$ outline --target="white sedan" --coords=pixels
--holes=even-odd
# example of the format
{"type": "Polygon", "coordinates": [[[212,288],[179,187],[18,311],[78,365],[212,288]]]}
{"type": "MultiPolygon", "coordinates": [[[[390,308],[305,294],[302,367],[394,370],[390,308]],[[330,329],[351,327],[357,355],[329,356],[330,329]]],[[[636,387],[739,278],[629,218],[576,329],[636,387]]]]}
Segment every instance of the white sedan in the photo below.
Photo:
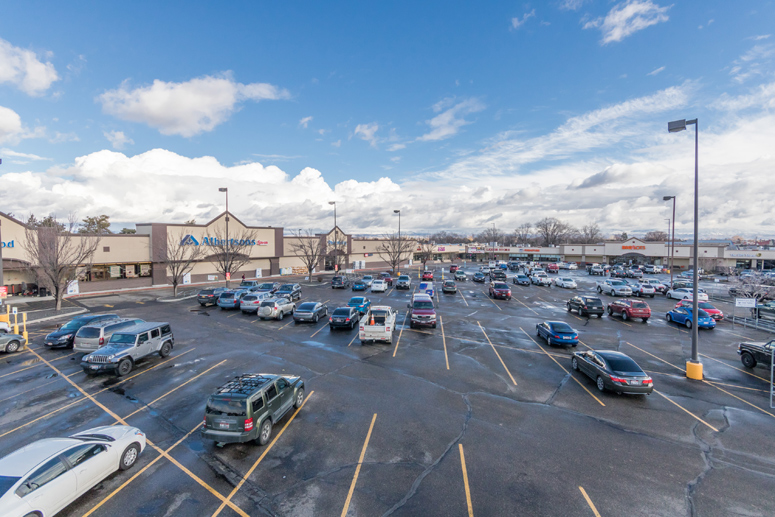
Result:
{"type": "Polygon", "coordinates": [[[118,470],[127,470],[133,466],[146,445],[145,435],[137,428],[126,426],[105,426],[87,430],[67,438],[42,439],[26,446],[0,459],[0,514],[4,517],[53,516],[104,479],[118,470]]]}
{"type": "MultiPolygon", "coordinates": [[[[672,299],[687,299],[691,300],[693,297],[693,289],[689,288],[677,288],[668,290],[666,294],[667,298],[672,299]]],[[[707,293],[700,289],[698,292],[698,301],[703,302],[707,302],[709,299],[707,293]]]]}
{"type": "Polygon", "coordinates": [[[565,277],[560,277],[555,280],[555,285],[559,287],[572,289],[576,289],[577,285],[575,281],[571,278],[565,277]]]}
{"type": "Polygon", "coordinates": [[[387,289],[387,282],[383,280],[373,280],[371,284],[371,292],[385,292],[387,289]]]}

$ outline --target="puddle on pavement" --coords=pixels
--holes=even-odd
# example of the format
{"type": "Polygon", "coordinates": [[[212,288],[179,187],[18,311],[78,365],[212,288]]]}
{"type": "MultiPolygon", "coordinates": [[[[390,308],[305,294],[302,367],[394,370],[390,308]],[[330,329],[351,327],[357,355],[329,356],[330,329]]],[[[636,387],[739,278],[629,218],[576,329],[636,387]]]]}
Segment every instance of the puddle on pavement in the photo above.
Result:
{"type": "Polygon", "coordinates": [[[37,358],[33,358],[19,363],[19,366],[26,366],[34,364],[41,362],[41,360],[37,358]]]}
{"type": "Polygon", "coordinates": [[[56,377],[58,377],[58,374],[56,373],[51,373],[44,378],[49,379],[56,377]]]}
{"type": "Polygon", "coordinates": [[[110,391],[119,395],[125,395],[125,390],[122,388],[110,388],[110,391]]]}

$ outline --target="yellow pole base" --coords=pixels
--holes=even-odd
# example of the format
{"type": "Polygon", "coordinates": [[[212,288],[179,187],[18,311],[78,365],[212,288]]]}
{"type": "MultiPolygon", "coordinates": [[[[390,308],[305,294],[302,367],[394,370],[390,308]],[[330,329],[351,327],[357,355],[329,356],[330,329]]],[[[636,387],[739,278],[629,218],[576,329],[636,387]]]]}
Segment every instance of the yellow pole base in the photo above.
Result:
{"type": "Polygon", "coordinates": [[[25,349],[28,344],[29,344],[28,334],[27,330],[23,331],[22,336],[23,336],[25,341],[24,346],[25,349]]]}
{"type": "Polygon", "coordinates": [[[687,378],[695,380],[703,380],[703,366],[701,362],[686,361],[686,374],[687,378]]]}

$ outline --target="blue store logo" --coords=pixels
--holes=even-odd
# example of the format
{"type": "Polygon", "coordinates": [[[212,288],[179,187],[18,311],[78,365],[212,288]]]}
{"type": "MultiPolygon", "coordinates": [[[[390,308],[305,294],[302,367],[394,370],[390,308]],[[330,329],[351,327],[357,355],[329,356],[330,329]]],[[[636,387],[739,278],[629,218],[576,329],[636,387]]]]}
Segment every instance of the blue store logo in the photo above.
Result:
{"type": "Polygon", "coordinates": [[[3,242],[2,243],[1,247],[4,248],[14,248],[14,242],[12,239],[11,241],[3,242]]]}
{"type": "Polygon", "coordinates": [[[199,243],[193,236],[189,234],[184,237],[181,241],[180,245],[182,246],[187,245],[193,245],[198,247],[199,243]]]}

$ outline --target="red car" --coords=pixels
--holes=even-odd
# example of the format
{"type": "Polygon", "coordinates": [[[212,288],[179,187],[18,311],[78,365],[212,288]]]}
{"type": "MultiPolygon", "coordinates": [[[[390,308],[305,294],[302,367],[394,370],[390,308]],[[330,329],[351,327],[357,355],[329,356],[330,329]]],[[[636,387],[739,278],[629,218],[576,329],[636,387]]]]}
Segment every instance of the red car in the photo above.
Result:
{"type": "Polygon", "coordinates": [[[449,272],[452,273],[456,272],[459,270],[459,266],[455,264],[451,264],[453,265],[450,265],[449,272]]]}
{"type": "Polygon", "coordinates": [[[507,284],[503,282],[495,282],[490,285],[489,290],[489,296],[496,299],[501,299],[510,300],[512,295],[511,291],[507,284]]]}
{"type": "Polygon", "coordinates": [[[422,274],[422,280],[433,280],[433,272],[431,271],[424,271],[422,274]]]}
{"type": "Polygon", "coordinates": [[[550,265],[549,263],[546,269],[547,273],[559,273],[559,265],[555,263],[551,263],[550,265]]]}
{"type": "MultiPolygon", "coordinates": [[[[717,321],[721,321],[724,317],[723,312],[715,307],[711,303],[699,301],[698,304],[699,309],[703,310],[709,314],[713,320],[717,321]]],[[[691,299],[684,299],[686,300],[681,300],[676,304],[675,308],[684,307],[691,309],[693,303],[691,299]]]]}
{"type": "Polygon", "coordinates": [[[621,315],[622,319],[624,320],[640,318],[645,324],[651,316],[651,312],[650,308],[646,302],[627,299],[623,299],[612,302],[608,305],[607,311],[609,316],[617,315],[621,315]]]}
{"type": "Polygon", "coordinates": [[[387,284],[387,285],[392,287],[393,283],[393,279],[390,272],[384,272],[380,274],[380,279],[384,280],[387,284]]]}

